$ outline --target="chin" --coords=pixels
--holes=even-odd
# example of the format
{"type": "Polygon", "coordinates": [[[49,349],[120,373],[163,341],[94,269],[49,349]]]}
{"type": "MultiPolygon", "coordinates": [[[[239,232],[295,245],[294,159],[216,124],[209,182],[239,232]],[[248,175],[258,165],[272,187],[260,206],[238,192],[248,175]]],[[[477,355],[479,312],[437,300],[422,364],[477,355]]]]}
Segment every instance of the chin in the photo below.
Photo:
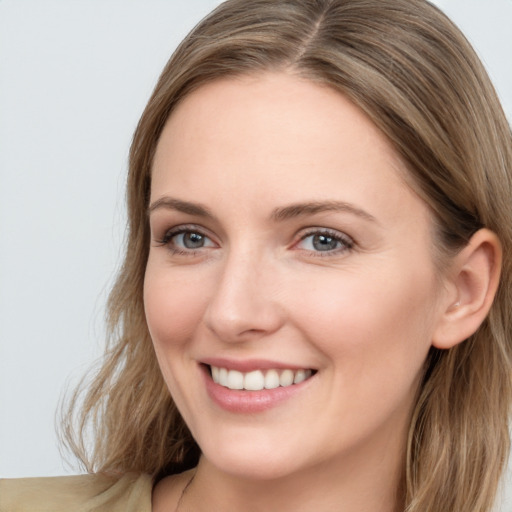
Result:
{"type": "Polygon", "coordinates": [[[296,460],[297,454],[296,450],[292,453],[285,449],[277,449],[275,444],[254,441],[249,444],[233,441],[227,446],[216,445],[210,449],[207,445],[202,452],[203,457],[220,471],[240,479],[253,480],[275,480],[284,478],[299,470],[299,466],[302,466],[301,461],[296,460]]]}

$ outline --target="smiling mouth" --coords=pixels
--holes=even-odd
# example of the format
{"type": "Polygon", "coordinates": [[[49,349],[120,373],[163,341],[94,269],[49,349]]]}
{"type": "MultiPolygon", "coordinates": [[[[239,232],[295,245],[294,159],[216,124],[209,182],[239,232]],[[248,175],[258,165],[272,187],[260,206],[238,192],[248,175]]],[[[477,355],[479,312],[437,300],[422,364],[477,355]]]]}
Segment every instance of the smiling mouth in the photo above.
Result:
{"type": "Polygon", "coordinates": [[[279,369],[257,370],[246,372],[241,372],[237,370],[230,370],[226,368],[209,365],[210,375],[213,381],[223,387],[233,390],[259,391],[267,389],[275,389],[281,387],[289,387],[300,383],[312,377],[317,371],[310,369],[300,369],[296,370],[288,369],[279,369]]]}

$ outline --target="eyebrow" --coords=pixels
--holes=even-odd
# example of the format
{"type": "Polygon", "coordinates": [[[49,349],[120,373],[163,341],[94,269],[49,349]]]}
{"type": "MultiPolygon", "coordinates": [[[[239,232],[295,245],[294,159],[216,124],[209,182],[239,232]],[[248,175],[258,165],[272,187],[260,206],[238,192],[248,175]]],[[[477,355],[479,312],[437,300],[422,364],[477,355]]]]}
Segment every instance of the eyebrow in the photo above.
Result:
{"type": "Polygon", "coordinates": [[[281,221],[302,216],[326,212],[343,212],[355,215],[365,220],[377,223],[377,219],[369,213],[347,202],[332,200],[334,201],[323,201],[300,203],[294,204],[284,207],[275,209],[271,216],[272,220],[277,221],[281,221]]]}
{"type": "Polygon", "coordinates": [[[149,207],[147,211],[148,215],[149,215],[156,210],[161,209],[166,209],[175,210],[183,213],[201,217],[214,218],[214,216],[209,209],[200,204],[181,200],[171,197],[165,196],[153,202],[149,207]]]}
{"type": "MultiPolygon", "coordinates": [[[[328,201],[317,201],[293,204],[286,206],[274,209],[270,217],[271,221],[278,222],[283,221],[303,216],[327,212],[343,212],[351,214],[361,218],[365,220],[378,223],[376,218],[369,213],[349,203],[341,201],[332,200],[328,201]]],[[[216,218],[207,207],[197,203],[185,201],[170,197],[164,196],[153,202],[148,209],[148,215],[159,209],[166,209],[175,210],[187,214],[212,219],[216,218]]]]}

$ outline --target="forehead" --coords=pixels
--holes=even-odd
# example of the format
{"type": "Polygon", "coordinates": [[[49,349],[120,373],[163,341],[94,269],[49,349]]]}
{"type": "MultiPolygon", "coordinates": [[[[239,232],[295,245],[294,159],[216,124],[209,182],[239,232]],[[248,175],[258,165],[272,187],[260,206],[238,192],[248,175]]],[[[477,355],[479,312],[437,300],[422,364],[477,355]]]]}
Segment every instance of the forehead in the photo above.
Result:
{"type": "Polygon", "coordinates": [[[349,200],[369,208],[419,200],[404,182],[405,167],[385,137],[362,111],[338,92],[328,87],[285,73],[265,73],[256,75],[217,80],[199,88],[184,99],[169,118],[158,144],[153,166],[152,201],[162,194],[184,195],[186,200],[201,198],[222,203],[228,197],[237,198],[238,205],[253,203],[261,208],[277,206],[269,203],[332,199],[349,200]]]}
{"type": "MultiPolygon", "coordinates": [[[[208,142],[223,148],[236,147],[252,151],[258,145],[267,150],[261,153],[261,158],[279,146],[283,155],[296,154],[302,158],[306,157],[306,151],[299,152],[295,141],[308,139],[309,143],[304,149],[317,150],[317,158],[322,150],[336,144],[344,155],[348,157],[347,144],[358,141],[350,146],[352,150],[362,149],[366,152],[371,145],[374,154],[378,153],[396,166],[401,166],[400,161],[385,137],[364,113],[341,94],[328,86],[312,82],[292,74],[267,72],[252,75],[219,79],[202,86],[181,101],[168,120],[158,146],[157,157],[165,151],[164,144],[175,151],[184,148],[184,143],[208,142]],[[175,145],[171,139],[178,136],[175,145]]],[[[197,156],[206,155],[206,143],[197,156]]]]}

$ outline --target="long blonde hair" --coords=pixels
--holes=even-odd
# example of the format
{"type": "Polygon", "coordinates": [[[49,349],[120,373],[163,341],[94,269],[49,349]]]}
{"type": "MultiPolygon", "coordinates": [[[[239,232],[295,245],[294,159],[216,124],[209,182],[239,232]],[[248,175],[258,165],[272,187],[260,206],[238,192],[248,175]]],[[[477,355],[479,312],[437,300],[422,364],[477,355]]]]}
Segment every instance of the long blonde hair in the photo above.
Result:
{"type": "Polygon", "coordinates": [[[475,231],[484,226],[495,232],[502,242],[504,253],[501,283],[488,318],[470,339],[448,351],[432,349],[425,364],[425,374],[412,417],[400,499],[408,512],[443,511],[485,512],[491,508],[509,450],[508,418],[511,399],[512,245],[512,138],[510,129],[485,70],[464,36],[439,10],[424,0],[229,0],[216,9],[187,36],[166,65],[136,129],[131,148],[127,195],[129,229],[124,263],[108,303],[110,339],[102,366],[89,384],[75,393],[64,425],[69,444],[89,470],[115,473],[140,470],[156,477],[190,468],[198,462],[199,450],[174,405],[159,370],[145,320],[142,289],[149,244],[147,213],[153,155],[163,126],[179,101],[202,85],[217,78],[274,69],[289,69],[301,76],[331,86],[359,106],[385,134],[408,167],[410,184],[431,208],[435,218],[440,261],[464,247],[475,231]],[[93,430],[93,447],[88,451],[84,439],[93,430]]]}

